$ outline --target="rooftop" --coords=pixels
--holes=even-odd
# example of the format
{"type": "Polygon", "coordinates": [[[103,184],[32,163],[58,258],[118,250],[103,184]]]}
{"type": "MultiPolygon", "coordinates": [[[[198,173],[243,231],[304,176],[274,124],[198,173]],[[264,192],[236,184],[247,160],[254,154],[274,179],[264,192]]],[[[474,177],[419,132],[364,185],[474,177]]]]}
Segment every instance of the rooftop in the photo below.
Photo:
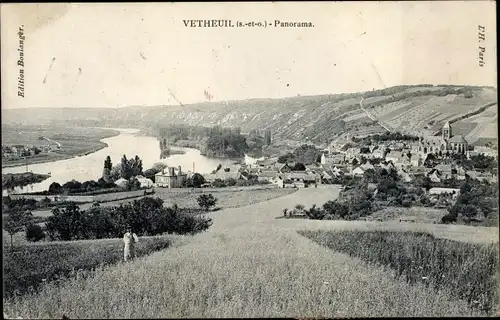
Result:
{"type": "Polygon", "coordinates": [[[462,135],[455,135],[457,136],[453,136],[450,140],[451,143],[467,143],[467,142],[462,135]]]}

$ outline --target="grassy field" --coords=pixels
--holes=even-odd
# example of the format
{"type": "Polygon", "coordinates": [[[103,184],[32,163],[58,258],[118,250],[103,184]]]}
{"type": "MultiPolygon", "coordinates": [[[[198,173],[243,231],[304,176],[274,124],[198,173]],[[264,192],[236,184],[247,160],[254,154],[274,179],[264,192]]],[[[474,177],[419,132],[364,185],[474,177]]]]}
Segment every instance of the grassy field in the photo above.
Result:
{"type": "MultiPolygon", "coordinates": [[[[218,200],[216,207],[224,209],[225,208],[233,208],[263,202],[275,198],[287,195],[297,190],[294,189],[277,189],[259,190],[233,191],[217,191],[212,193],[218,200]]],[[[188,188],[185,192],[169,192],[168,189],[156,188],[154,192],[156,193],[149,197],[157,197],[161,198],[166,206],[170,206],[174,204],[184,208],[191,207],[198,208],[199,206],[196,199],[201,193],[190,193],[188,188]]],[[[115,206],[126,203],[132,202],[141,198],[143,196],[113,201],[112,199],[112,194],[108,195],[111,197],[107,202],[100,203],[101,206],[115,206]]],[[[32,212],[34,216],[47,217],[51,215],[51,210],[38,210],[32,212]]],[[[82,210],[90,208],[93,203],[86,203],[78,205],[82,210]]],[[[103,197],[108,196],[106,193],[103,197]]]]}
{"type": "MultiPolygon", "coordinates": [[[[60,149],[51,152],[30,157],[29,163],[40,163],[61,160],[94,152],[107,146],[99,140],[117,135],[117,131],[110,129],[89,128],[79,127],[45,126],[23,125],[12,125],[2,124],[2,145],[12,145],[16,144],[42,146],[50,143],[46,140],[40,140],[39,137],[46,137],[61,144],[60,149]]],[[[22,165],[25,163],[25,159],[2,159],[2,167],[22,165]]]]}
{"type": "MultiPolygon", "coordinates": [[[[107,239],[91,241],[55,242],[45,242],[29,244],[17,240],[12,252],[4,234],[4,297],[10,297],[15,294],[24,294],[38,290],[41,285],[54,281],[59,282],[68,277],[75,276],[77,271],[79,276],[88,275],[91,270],[99,266],[113,265],[123,260],[122,239],[107,239]]],[[[153,252],[171,247],[174,242],[181,238],[174,236],[158,236],[154,237],[141,237],[137,249],[138,257],[147,255],[153,252]]]]}
{"type": "Polygon", "coordinates": [[[458,299],[466,301],[470,306],[490,315],[498,305],[498,244],[482,245],[462,243],[449,240],[438,239],[427,233],[375,231],[348,231],[338,232],[306,231],[301,234],[332,250],[344,253],[372,264],[386,266],[395,272],[395,276],[411,284],[420,283],[437,291],[447,291],[458,299]]]}
{"type": "MultiPolygon", "coordinates": [[[[218,200],[216,207],[224,209],[225,208],[234,208],[254,204],[290,194],[296,191],[296,189],[288,188],[287,189],[281,188],[276,188],[274,189],[256,190],[234,191],[218,191],[215,192],[205,191],[213,194],[218,200]]],[[[156,188],[154,196],[160,198],[165,201],[165,205],[171,205],[176,204],[180,207],[197,207],[199,206],[196,199],[200,196],[200,193],[189,193],[189,191],[178,193],[169,193],[167,189],[156,188]]]]}
{"type": "MultiPolygon", "coordinates": [[[[446,290],[436,291],[420,282],[410,283],[395,277],[395,273],[386,267],[369,263],[345,253],[333,251],[298,234],[297,230],[314,230],[318,228],[343,229],[348,224],[354,228],[373,228],[374,222],[349,222],[274,219],[282,214],[282,209],[299,203],[309,207],[313,204],[319,205],[338,196],[339,190],[334,188],[300,189],[292,194],[248,206],[227,209],[211,213],[215,224],[206,232],[195,236],[184,246],[157,252],[129,263],[106,268],[98,268],[90,278],[73,278],[58,285],[48,285],[38,294],[4,300],[4,312],[12,317],[43,318],[60,317],[64,314],[71,318],[104,318],[259,317],[362,317],[385,316],[458,316],[485,315],[482,310],[471,310],[465,302],[446,290]]],[[[484,234],[484,228],[414,224],[399,224],[391,227],[397,230],[420,227],[427,228],[440,235],[485,242],[478,234],[484,234]]]]}

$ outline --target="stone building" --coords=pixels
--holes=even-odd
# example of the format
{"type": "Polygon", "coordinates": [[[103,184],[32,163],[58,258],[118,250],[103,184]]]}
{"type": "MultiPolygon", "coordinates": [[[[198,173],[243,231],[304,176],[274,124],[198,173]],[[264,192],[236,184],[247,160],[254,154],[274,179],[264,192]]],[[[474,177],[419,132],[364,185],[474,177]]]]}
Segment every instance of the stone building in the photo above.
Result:
{"type": "Polygon", "coordinates": [[[155,183],[157,187],[178,188],[182,187],[187,178],[187,173],[182,172],[180,165],[177,169],[173,167],[168,167],[163,170],[163,172],[157,173],[155,176],[155,183]]]}
{"type": "Polygon", "coordinates": [[[439,153],[446,154],[447,152],[451,154],[468,154],[468,143],[462,135],[453,136],[452,129],[449,123],[450,122],[446,122],[442,129],[442,132],[441,136],[433,136],[420,139],[419,144],[414,146],[414,151],[416,151],[421,157],[425,158],[426,155],[430,153],[439,153]]]}

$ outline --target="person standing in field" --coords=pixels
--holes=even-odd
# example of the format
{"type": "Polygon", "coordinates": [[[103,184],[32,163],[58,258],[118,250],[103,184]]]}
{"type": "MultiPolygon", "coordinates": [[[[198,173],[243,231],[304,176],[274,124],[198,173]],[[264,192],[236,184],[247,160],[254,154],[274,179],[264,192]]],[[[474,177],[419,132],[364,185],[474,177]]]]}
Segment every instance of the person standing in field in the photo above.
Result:
{"type": "Polygon", "coordinates": [[[135,258],[135,246],[138,242],[138,238],[136,234],[131,231],[133,230],[129,227],[123,238],[124,244],[124,262],[126,262],[131,259],[135,258]]]}

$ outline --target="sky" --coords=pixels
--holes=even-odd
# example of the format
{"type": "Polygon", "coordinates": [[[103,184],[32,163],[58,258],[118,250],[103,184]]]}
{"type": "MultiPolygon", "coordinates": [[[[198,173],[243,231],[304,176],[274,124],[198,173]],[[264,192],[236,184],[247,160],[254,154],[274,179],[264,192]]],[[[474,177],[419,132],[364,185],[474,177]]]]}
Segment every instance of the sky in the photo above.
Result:
{"type": "Polygon", "coordinates": [[[207,92],[213,101],[235,100],[251,98],[277,98],[294,96],[364,91],[402,84],[463,84],[496,86],[496,32],[495,3],[491,1],[445,2],[424,1],[415,2],[215,3],[6,4],[1,5],[2,108],[51,107],[102,107],[113,108],[134,105],[174,105],[208,101],[207,92]],[[189,19],[229,19],[233,21],[283,21],[312,22],[313,28],[187,28],[182,21],[189,19]],[[18,97],[19,55],[19,41],[18,28],[22,25],[24,29],[24,97],[18,97]],[[485,25],[485,67],[479,67],[478,25],[485,25]]]}

